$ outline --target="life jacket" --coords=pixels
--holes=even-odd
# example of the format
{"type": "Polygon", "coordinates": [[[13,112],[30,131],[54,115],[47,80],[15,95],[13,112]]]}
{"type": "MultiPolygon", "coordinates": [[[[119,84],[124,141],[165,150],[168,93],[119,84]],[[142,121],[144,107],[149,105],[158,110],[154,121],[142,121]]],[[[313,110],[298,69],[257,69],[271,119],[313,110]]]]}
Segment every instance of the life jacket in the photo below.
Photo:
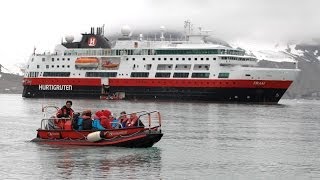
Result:
{"type": "Polygon", "coordinates": [[[72,124],[71,120],[67,120],[64,125],[64,129],[67,130],[72,130],[72,124]]]}
{"type": "Polygon", "coordinates": [[[54,125],[59,129],[64,129],[65,120],[63,119],[55,119],[54,121],[54,125]]]}
{"type": "Polygon", "coordinates": [[[106,129],[112,129],[112,128],[109,118],[108,118],[105,116],[101,116],[100,118],[100,122],[102,126],[106,129]]]}
{"type": "Polygon", "coordinates": [[[110,111],[106,109],[107,110],[102,110],[103,117],[104,116],[109,117],[111,115],[111,111],[110,111]]]}
{"type": "Polygon", "coordinates": [[[65,106],[64,106],[60,109],[59,109],[56,115],[58,118],[69,117],[73,117],[74,112],[73,109],[69,108],[68,108],[65,106]]]}
{"type": "Polygon", "coordinates": [[[94,120],[95,119],[100,119],[101,116],[103,116],[103,112],[101,111],[97,111],[95,114],[94,120]]]}
{"type": "Polygon", "coordinates": [[[93,130],[105,130],[105,128],[101,125],[100,120],[94,119],[92,122],[92,126],[93,130]]]}
{"type": "Polygon", "coordinates": [[[130,122],[131,121],[129,126],[144,127],[144,125],[141,120],[140,120],[138,116],[134,116],[130,118],[130,122]]]}
{"type": "Polygon", "coordinates": [[[136,116],[132,116],[134,117],[130,117],[130,125],[128,126],[137,126],[138,117],[136,116]]]}
{"type": "Polygon", "coordinates": [[[119,121],[122,125],[122,127],[126,127],[127,123],[127,122],[129,118],[128,119],[126,115],[123,115],[119,117],[119,121]]]}
{"type": "Polygon", "coordinates": [[[83,118],[81,117],[79,117],[77,121],[77,128],[75,129],[79,130],[83,130],[83,118]]]}

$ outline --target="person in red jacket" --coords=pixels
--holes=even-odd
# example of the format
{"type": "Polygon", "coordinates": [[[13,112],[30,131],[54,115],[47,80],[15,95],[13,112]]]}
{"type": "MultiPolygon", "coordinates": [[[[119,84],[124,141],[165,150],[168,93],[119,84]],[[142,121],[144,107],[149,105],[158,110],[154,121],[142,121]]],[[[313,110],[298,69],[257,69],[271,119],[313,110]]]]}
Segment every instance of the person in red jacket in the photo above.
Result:
{"type": "Polygon", "coordinates": [[[56,127],[57,126],[59,127],[57,128],[64,129],[64,126],[68,118],[69,120],[69,121],[73,118],[74,112],[72,108],[71,109],[72,103],[72,101],[66,101],[66,105],[65,105],[60,109],[58,111],[56,115],[57,118],[67,118],[65,119],[55,119],[54,123],[55,123],[56,127]]]}
{"type": "Polygon", "coordinates": [[[66,105],[65,105],[59,110],[58,111],[56,115],[59,118],[72,118],[74,114],[74,112],[72,108],[71,109],[72,103],[72,101],[66,101],[66,105]]]}

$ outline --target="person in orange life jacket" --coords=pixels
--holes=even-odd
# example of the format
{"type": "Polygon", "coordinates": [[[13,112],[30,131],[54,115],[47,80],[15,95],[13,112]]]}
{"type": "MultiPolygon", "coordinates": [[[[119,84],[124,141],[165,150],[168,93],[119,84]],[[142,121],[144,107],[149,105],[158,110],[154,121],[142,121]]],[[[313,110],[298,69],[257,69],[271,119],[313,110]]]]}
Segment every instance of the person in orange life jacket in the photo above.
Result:
{"type": "Polygon", "coordinates": [[[130,114],[130,117],[127,122],[126,126],[129,127],[134,126],[136,123],[138,119],[137,115],[135,114],[137,113],[134,113],[130,114]]]}
{"type": "Polygon", "coordinates": [[[72,118],[74,114],[74,112],[72,108],[71,109],[72,103],[72,101],[66,101],[66,105],[65,105],[59,110],[58,111],[56,115],[59,118],[72,118]]]}
{"type": "Polygon", "coordinates": [[[120,113],[120,117],[118,118],[120,123],[122,124],[122,127],[126,127],[126,124],[129,118],[128,119],[127,115],[125,111],[123,111],[120,113]]]}
{"type": "Polygon", "coordinates": [[[127,125],[129,127],[135,126],[144,127],[144,125],[139,118],[136,113],[132,113],[130,116],[130,119],[126,122],[128,122],[127,125]]]}
{"type": "MultiPolygon", "coordinates": [[[[65,118],[72,119],[72,118],[74,114],[74,112],[72,108],[71,109],[72,103],[72,101],[66,101],[66,105],[65,105],[60,109],[58,111],[56,115],[57,118],[65,118]]],[[[58,125],[58,128],[63,129],[64,129],[64,125],[66,121],[66,119],[55,119],[55,121],[54,122],[57,127],[58,125]]]]}

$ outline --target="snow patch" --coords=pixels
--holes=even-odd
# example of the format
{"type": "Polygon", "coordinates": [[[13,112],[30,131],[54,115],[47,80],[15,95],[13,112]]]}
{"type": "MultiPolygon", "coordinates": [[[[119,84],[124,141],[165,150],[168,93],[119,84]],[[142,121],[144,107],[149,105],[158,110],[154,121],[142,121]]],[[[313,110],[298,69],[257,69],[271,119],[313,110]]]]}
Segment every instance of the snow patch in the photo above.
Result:
{"type": "Polygon", "coordinates": [[[260,50],[262,51],[257,51],[252,53],[257,57],[258,60],[264,60],[276,62],[296,62],[296,60],[282,51],[278,51],[264,50],[260,50]]]}
{"type": "Polygon", "coordinates": [[[16,64],[2,64],[3,66],[1,69],[2,72],[7,73],[22,75],[23,75],[22,68],[23,70],[25,65],[22,63],[18,63],[16,64]]]}
{"type": "Polygon", "coordinates": [[[315,57],[318,53],[318,50],[315,50],[314,53],[315,57]]]}
{"type": "Polygon", "coordinates": [[[320,56],[319,56],[317,58],[320,62],[320,56]]]}
{"type": "Polygon", "coordinates": [[[276,62],[296,62],[296,60],[291,56],[286,53],[289,47],[285,44],[283,44],[277,43],[276,45],[272,44],[266,44],[252,43],[254,42],[249,43],[245,43],[241,42],[242,43],[234,43],[230,45],[235,48],[239,47],[245,50],[247,54],[257,56],[255,57],[259,60],[264,60],[276,62]]]}
{"type": "Polygon", "coordinates": [[[291,45],[289,46],[291,54],[293,54],[299,56],[303,56],[304,55],[304,51],[300,50],[298,50],[296,49],[296,45],[294,44],[295,45],[291,45]]]}

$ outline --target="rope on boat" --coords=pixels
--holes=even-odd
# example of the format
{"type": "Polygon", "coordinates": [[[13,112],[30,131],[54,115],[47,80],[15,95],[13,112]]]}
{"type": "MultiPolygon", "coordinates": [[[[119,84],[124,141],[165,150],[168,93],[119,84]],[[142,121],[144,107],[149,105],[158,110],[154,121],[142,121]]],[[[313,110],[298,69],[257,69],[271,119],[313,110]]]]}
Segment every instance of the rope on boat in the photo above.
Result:
{"type": "MultiPolygon", "coordinates": [[[[102,140],[106,140],[110,141],[116,138],[117,138],[121,137],[119,138],[125,137],[123,138],[130,137],[131,137],[139,133],[141,133],[141,131],[139,131],[132,134],[128,135],[121,135],[115,136],[112,138],[101,138],[102,140]]],[[[107,133],[109,133],[108,131],[107,133]]]]}

